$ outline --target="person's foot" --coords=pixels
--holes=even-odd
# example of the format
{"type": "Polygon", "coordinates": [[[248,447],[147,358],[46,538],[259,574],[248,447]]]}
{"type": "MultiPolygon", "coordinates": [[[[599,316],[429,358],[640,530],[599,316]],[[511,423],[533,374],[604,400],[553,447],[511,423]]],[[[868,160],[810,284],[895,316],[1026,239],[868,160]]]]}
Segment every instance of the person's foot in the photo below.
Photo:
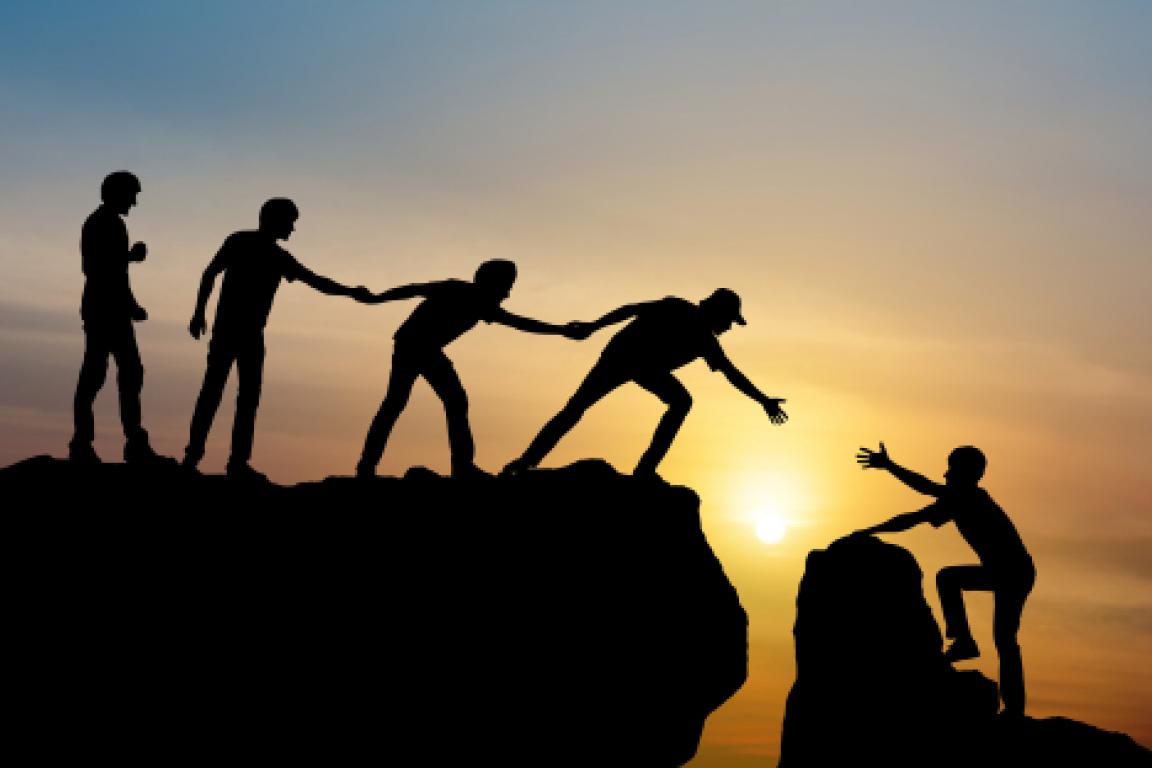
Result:
{"type": "Polygon", "coordinates": [[[125,443],[123,454],[124,462],[132,464],[152,464],[175,463],[174,459],[156,453],[151,446],[147,436],[130,439],[125,443]]]}
{"type": "Polygon", "coordinates": [[[69,444],[69,461],[79,465],[89,466],[100,465],[102,461],[93,448],[90,442],[74,442],[69,444]]]}
{"type": "Polygon", "coordinates": [[[230,462],[226,468],[226,473],[228,477],[242,481],[264,483],[268,482],[267,476],[252,467],[246,462],[241,462],[234,463],[230,462]]]}
{"type": "Polygon", "coordinates": [[[971,637],[955,639],[944,653],[944,658],[948,661],[953,662],[971,659],[979,657],[980,653],[978,646],[971,637]]]}
{"type": "Polygon", "coordinates": [[[499,473],[499,477],[510,477],[520,475],[533,467],[526,459],[521,457],[509,462],[499,473]]]}
{"type": "Polygon", "coordinates": [[[666,485],[669,483],[654,470],[638,469],[633,472],[632,477],[639,480],[666,485]]]}
{"type": "Polygon", "coordinates": [[[362,462],[357,464],[355,471],[355,478],[363,480],[369,480],[377,478],[376,467],[362,462]]]}
{"type": "Polygon", "coordinates": [[[457,479],[480,479],[493,478],[492,474],[471,463],[454,465],[452,469],[452,478],[457,479]]]}

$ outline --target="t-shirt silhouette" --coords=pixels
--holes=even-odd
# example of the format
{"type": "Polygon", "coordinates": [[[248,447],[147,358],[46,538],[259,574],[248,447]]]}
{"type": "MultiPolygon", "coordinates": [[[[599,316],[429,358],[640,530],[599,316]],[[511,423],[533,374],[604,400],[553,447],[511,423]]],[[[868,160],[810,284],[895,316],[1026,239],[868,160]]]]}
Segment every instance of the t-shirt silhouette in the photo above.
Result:
{"type": "Polygon", "coordinates": [[[936,502],[921,510],[922,518],[935,527],[939,527],[950,521],[955,523],[959,532],[976,553],[983,565],[1000,573],[1015,573],[1032,569],[1032,560],[1016,528],[1004,511],[982,487],[955,488],[944,485],[944,490],[936,502]]]}
{"type": "Polygon", "coordinates": [[[480,321],[491,322],[509,314],[499,306],[502,299],[482,290],[474,282],[454,279],[421,285],[421,293],[425,298],[395,332],[394,339],[398,347],[436,349],[442,348],[473,328],[480,321]]]}
{"type": "Polygon", "coordinates": [[[716,335],[710,330],[708,321],[699,306],[682,298],[668,297],[639,305],[636,316],[609,341],[601,355],[600,364],[638,373],[672,371],[702,357],[713,371],[724,365],[726,357],[716,335]]]}
{"type": "Polygon", "coordinates": [[[81,305],[81,315],[85,322],[112,322],[129,319],[135,306],[129,282],[128,268],[129,238],[127,228],[121,216],[107,206],[100,205],[86,220],[82,228],[81,239],[82,270],[86,278],[81,305]]]}
{"type": "Polygon", "coordinates": [[[228,237],[214,258],[210,269],[223,269],[224,275],[213,328],[214,333],[239,333],[259,331],[266,325],[275,295],[282,279],[293,281],[306,275],[309,271],[269,236],[254,230],[235,232],[228,237]]]}

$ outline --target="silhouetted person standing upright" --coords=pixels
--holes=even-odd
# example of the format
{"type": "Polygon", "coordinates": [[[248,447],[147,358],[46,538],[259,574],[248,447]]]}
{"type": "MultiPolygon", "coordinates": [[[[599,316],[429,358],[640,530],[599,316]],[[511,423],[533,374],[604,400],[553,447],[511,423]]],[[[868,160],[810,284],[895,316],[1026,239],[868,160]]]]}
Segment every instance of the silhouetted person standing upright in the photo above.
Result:
{"type": "Polygon", "coordinates": [[[364,287],[351,288],[310,271],[276,243],[291,236],[299,213],[293,201],[282,198],[273,198],[264,203],[260,211],[258,229],[236,232],[229,236],[204,272],[189,330],[196,340],[206,331],[206,306],[217,276],[224,275],[209,347],[206,374],[195,406],[183,466],[195,469],[204,454],[206,440],[232,366],[237,367],[238,387],[230,456],[226,472],[231,476],[261,480],[265,477],[250,466],[255,420],[260,398],[265,351],[264,329],[281,280],[300,281],[325,294],[353,297],[365,302],[373,295],[364,287]]]}
{"type": "Polygon", "coordinates": [[[979,650],[970,630],[962,595],[962,591],[991,591],[994,596],[993,636],[1000,658],[1000,690],[1006,716],[1023,716],[1026,700],[1022,661],[1017,635],[1025,602],[1034,584],[1036,575],[1034,563],[1015,527],[1004,511],[978,483],[984,475],[987,460],[980,450],[971,446],[957,447],[950,455],[943,485],[894,463],[882,442],[877,452],[861,447],[856,460],[865,468],[885,469],[910,488],[923,494],[936,497],[937,501],[919,511],[896,516],[885,522],[858,532],[866,534],[903,531],[925,522],[937,527],[951,521],[978,556],[980,565],[949,566],[938,571],[937,582],[947,637],[954,640],[944,655],[950,662],[978,657],[979,650]]]}
{"type": "Polygon", "coordinates": [[[128,171],[118,171],[106,176],[101,187],[102,204],[84,221],[81,237],[82,267],[85,279],[81,310],[85,339],[85,350],[74,399],[74,434],[69,447],[70,460],[81,463],[99,463],[100,459],[93,449],[94,427],[93,404],[106,379],[108,356],[116,361],[121,420],[126,441],[123,454],[126,462],[144,462],[158,459],[141,424],[140,398],[144,373],[133,325],[147,319],[147,314],[134,297],[129,280],[129,263],[145,261],[147,249],[144,243],[138,241],[129,248],[129,236],[123,219],[136,204],[141,185],[136,176],[128,171]]]}
{"type": "Polygon", "coordinates": [[[499,305],[509,296],[517,275],[515,263],[505,260],[491,260],[479,265],[472,282],[456,279],[401,286],[376,295],[373,302],[418,298],[424,299],[394,334],[395,344],[387,392],[370,426],[356,471],[358,477],[373,478],[395,423],[406,405],[416,378],[423,377],[442,401],[446,413],[453,477],[464,477],[483,473],[474,464],[474,444],[468,417],[467,396],[452,363],[443,351],[444,347],[483,321],[500,324],[529,333],[560,335],[577,338],[576,323],[559,326],[510,313],[499,305]]]}
{"type": "Polygon", "coordinates": [[[746,324],[740,312],[740,299],[732,290],[718,289],[698,304],[675,297],[620,307],[590,324],[580,324],[587,334],[611,324],[632,320],[609,341],[600,358],[562,410],[545,425],[520,458],[507,464],[501,474],[513,475],[536,466],[580,419],[588,408],[625,383],[634,382],[657,397],[668,406],[658,425],[648,448],[639,460],[633,474],[637,476],[655,476],[657,467],[668,451],[692,404],[691,395],[671,372],[701,357],[713,370],[722,372],[734,387],[762,406],[774,424],[783,424],[787,418],[780,406],[785,400],[766,396],[727,358],[717,337],[730,329],[733,323],[746,324]]]}

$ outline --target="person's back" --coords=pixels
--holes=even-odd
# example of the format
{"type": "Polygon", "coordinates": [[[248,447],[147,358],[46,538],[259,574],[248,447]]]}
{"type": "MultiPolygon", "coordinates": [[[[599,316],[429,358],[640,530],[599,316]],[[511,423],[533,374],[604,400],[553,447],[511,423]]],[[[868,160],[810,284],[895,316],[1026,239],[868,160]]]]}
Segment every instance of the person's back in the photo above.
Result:
{"type": "Polygon", "coordinates": [[[601,355],[601,360],[608,364],[639,372],[648,371],[673,371],[703,356],[715,371],[723,357],[722,348],[697,304],[678,297],[667,297],[656,301],[638,305],[635,317],[608,342],[601,355]]]}
{"type": "Polygon", "coordinates": [[[997,573],[1013,574],[1033,568],[1032,559],[1011,519],[985,489],[979,486],[947,486],[934,507],[939,509],[939,522],[929,519],[936,526],[950,519],[955,523],[957,530],[977,555],[982,565],[997,573]]]}
{"type": "Polygon", "coordinates": [[[256,229],[235,232],[226,239],[218,254],[223,270],[223,279],[213,329],[214,333],[230,333],[257,332],[265,327],[277,292],[282,279],[293,281],[302,275],[302,267],[291,254],[279,245],[274,238],[256,229]]]}
{"type": "Polygon", "coordinates": [[[82,228],[81,239],[82,270],[86,279],[81,302],[81,316],[85,323],[122,321],[130,318],[135,304],[130,287],[128,269],[129,235],[122,216],[105,203],[88,216],[82,228]]]}
{"type": "Polygon", "coordinates": [[[501,296],[480,289],[474,282],[456,279],[427,284],[424,288],[427,296],[412,312],[394,334],[394,340],[399,345],[431,349],[442,349],[478,324],[482,320],[491,320],[500,308],[501,296]]]}

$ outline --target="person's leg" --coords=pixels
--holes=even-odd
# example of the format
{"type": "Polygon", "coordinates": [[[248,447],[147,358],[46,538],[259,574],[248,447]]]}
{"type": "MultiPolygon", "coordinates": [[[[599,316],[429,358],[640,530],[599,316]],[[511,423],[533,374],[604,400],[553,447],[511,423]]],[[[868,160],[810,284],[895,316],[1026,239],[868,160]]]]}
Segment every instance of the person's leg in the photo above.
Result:
{"type": "Polygon", "coordinates": [[[473,436],[469,424],[467,396],[451,361],[443,354],[429,356],[422,366],[421,373],[442,402],[445,409],[451,455],[452,475],[464,474],[475,470],[474,462],[475,450],[473,436]]]}
{"type": "Polygon", "coordinates": [[[387,392],[370,426],[356,471],[358,476],[370,476],[374,474],[396,421],[408,402],[412,387],[420,371],[417,363],[409,355],[399,352],[394,352],[387,392]]]}
{"type": "Polygon", "coordinates": [[[536,466],[551,450],[568,431],[580,420],[587,409],[629,379],[623,374],[610,369],[598,363],[589,373],[566,404],[540,431],[530,444],[521,457],[508,464],[501,474],[512,474],[536,466]]]}
{"type": "Polygon", "coordinates": [[[636,379],[638,385],[655,395],[668,406],[658,424],[649,446],[640,459],[634,471],[634,475],[655,475],[656,468],[665,456],[691,408],[693,402],[690,393],[671,372],[643,376],[636,379]]]}
{"type": "Polygon", "coordinates": [[[195,405],[190,427],[189,443],[185,450],[184,465],[194,468],[203,456],[207,437],[221,400],[228,376],[237,354],[237,346],[233,340],[213,335],[209,346],[206,369],[201,388],[195,405]]]}
{"type": "Polygon", "coordinates": [[[992,582],[987,571],[983,566],[973,565],[951,566],[941,569],[937,575],[937,587],[945,622],[945,636],[955,641],[945,654],[948,659],[954,661],[977,657],[979,651],[972,636],[962,596],[962,591],[986,591],[992,589],[992,582]]]}
{"type": "Polygon", "coordinates": [[[70,458],[77,460],[85,460],[98,461],[91,444],[94,438],[94,424],[93,403],[106,378],[108,356],[110,352],[107,333],[99,329],[90,328],[86,326],[84,330],[85,336],[85,348],[74,397],[74,434],[69,447],[70,458]]]}
{"type": "Polygon", "coordinates": [[[994,592],[994,604],[993,633],[1000,660],[1000,689],[1006,715],[1020,716],[1024,715],[1026,699],[1022,658],[1017,636],[1024,604],[1032,588],[1033,576],[1004,588],[997,588],[994,592]]]}
{"type": "Polygon", "coordinates": [[[112,339],[111,353],[117,364],[117,380],[121,418],[125,439],[124,460],[129,461],[149,461],[157,458],[149,443],[147,433],[141,425],[141,395],[144,372],[133,327],[129,321],[116,331],[112,339]]]}
{"type": "Polygon", "coordinates": [[[237,351],[236,361],[238,384],[230,457],[228,461],[229,470],[247,467],[251,456],[254,437],[254,428],[261,395],[265,350],[263,333],[248,335],[242,340],[237,351]]]}

